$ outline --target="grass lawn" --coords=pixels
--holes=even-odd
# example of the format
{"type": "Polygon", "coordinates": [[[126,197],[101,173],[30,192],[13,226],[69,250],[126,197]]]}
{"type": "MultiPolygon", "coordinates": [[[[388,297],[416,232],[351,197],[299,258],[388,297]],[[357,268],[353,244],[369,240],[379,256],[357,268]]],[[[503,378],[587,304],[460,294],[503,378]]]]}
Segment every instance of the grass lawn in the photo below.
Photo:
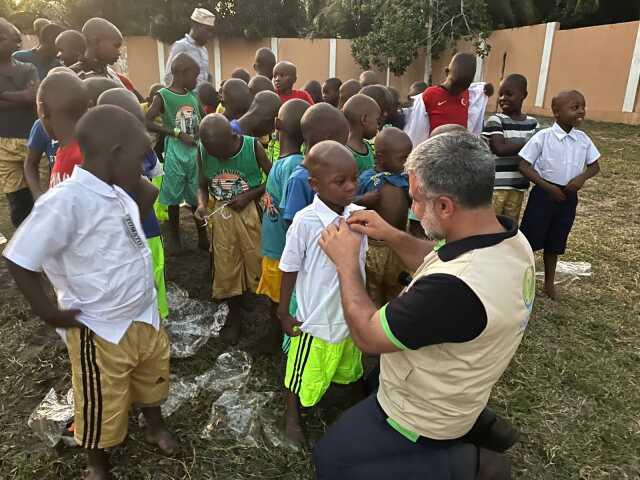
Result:
{"type": "MultiPolygon", "coordinates": [[[[562,260],[591,262],[593,275],[559,287],[560,300],[553,302],[538,294],[526,336],[512,364],[494,390],[490,404],[522,430],[522,440],[511,452],[515,479],[640,479],[640,208],[640,128],[588,122],[584,126],[602,152],[602,174],[587,183],[581,194],[576,223],[570,238],[568,250],[562,260]]],[[[45,447],[26,426],[28,415],[51,387],[65,393],[70,384],[70,373],[64,345],[30,313],[2,263],[0,267],[0,423],[0,479],[47,479],[78,478],[85,461],[78,449],[45,447]]],[[[116,479],[313,479],[310,455],[281,449],[245,448],[219,434],[209,441],[201,438],[215,396],[204,394],[184,406],[168,422],[184,447],[176,458],[164,458],[143,442],[141,433],[132,419],[129,440],[113,453],[116,479]]],[[[188,290],[193,297],[208,298],[208,256],[194,250],[189,255],[168,261],[167,277],[188,290]]],[[[279,391],[283,367],[282,358],[255,355],[249,388],[260,391],[279,391]]],[[[228,349],[220,339],[212,339],[194,358],[173,361],[173,372],[183,377],[205,372],[219,354],[228,349]]],[[[248,331],[240,347],[250,351],[268,321],[267,305],[261,299],[250,298],[244,316],[248,331]]],[[[336,414],[336,410],[327,407],[306,415],[310,438],[317,439],[336,414]]],[[[5,198],[0,199],[0,232],[11,235],[5,198]]],[[[192,223],[184,218],[190,244],[196,244],[192,223]]],[[[272,408],[280,409],[279,400],[272,408]]]]}

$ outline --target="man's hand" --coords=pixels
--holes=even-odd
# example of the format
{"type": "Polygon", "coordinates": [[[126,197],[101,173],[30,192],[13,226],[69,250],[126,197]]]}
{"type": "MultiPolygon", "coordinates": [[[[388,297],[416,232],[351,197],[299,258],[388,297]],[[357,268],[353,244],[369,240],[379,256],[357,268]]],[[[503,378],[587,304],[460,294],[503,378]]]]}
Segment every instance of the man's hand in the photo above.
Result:
{"type": "Polygon", "coordinates": [[[194,216],[197,220],[202,222],[203,221],[208,217],[208,209],[206,205],[204,205],[200,204],[194,212],[194,216]]]}
{"type": "Polygon", "coordinates": [[[251,201],[251,197],[247,194],[250,192],[246,192],[237,196],[227,204],[227,206],[237,212],[241,212],[243,210],[248,206],[251,201]]]}
{"type": "Polygon", "coordinates": [[[80,314],[80,310],[73,309],[71,310],[57,310],[48,315],[41,317],[46,324],[55,328],[79,328],[84,325],[75,318],[80,314]]]}
{"type": "Polygon", "coordinates": [[[321,238],[319,241],[319,245],[325,253],[333,262],[337,266],[341,266],[348,262],[354,262],[357,266],[362,237],[363,235],[351,229],[345,220],[341,218],[338,226],[333,224],[326,228],[321,234],[321,238]]]}
{"type": "Polygon", "coordinates": [[[299,336],[301,332],[300,327],[303,323],[299,322],[286,311],[281,311],[279,308],[278,313],[278,317],[280,321],[281,327],[284,333],[291,337],[299,336]]]}
{"type": "Polygon", "coordinates": [[[585,182],[585,179],[580,176],[578,176],[571,180],[564,188],[564,190],[572,192],[578,192],[583,186],[585,182]]]}
{"type": "Polygon", "coordinates": [[[567,198],[565,194],[562,189],[555,185],[550,185],[550,187],[548,191],[551,197],[555,202],[560,203],[565,202],[567,198]]]}
{"type": "Polygon", "coordinates": [[[193,136],[190,135],[185,133],[181,133],[177,136],[179,140],[187,145],[194,146],[198,145],[197,144],[193,136]]]}
{"type": "Polygon", "coordinates": [[[394,231],[394,227],[389,224],[376,212],[372,210],[365,210],[355,212],[349,217],[347,221],[352,231],[362,234],[377,240],[387,240],[394,231]]]}

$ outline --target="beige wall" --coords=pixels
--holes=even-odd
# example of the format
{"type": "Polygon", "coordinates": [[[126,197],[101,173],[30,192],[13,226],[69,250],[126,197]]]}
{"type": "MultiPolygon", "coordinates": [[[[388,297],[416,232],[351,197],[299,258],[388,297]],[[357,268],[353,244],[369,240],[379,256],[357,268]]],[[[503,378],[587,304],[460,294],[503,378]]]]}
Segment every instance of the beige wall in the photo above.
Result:
{"type": "Polygon", "coordinates": [[[278,59],[292,61],[297,67],[298,80],[294,88],[301,89],[305,83],[311,80],[317,80],[322,82],[329,77],[329,65],[330,41],[327,39],[289,39],[281,38],[278,42],[278,59]]]}
{"type": "Polygon", "coordinates": [[[137,36],[132,37],[127,37],[125,42],[126,50],[126,66],[127,74],[141,94],[146,97],[149,91],[150,86],[160,81],[159,75],[158,54],[157,44],[155,40],[149,37],[137,36]]]}
{"type": "MultiPolygon", "coordinates": [[[[254,59],[256,50],[262,47],[270,47],[269,39],[254,41],[233,38],[235,39],[220,39],[220,50],[222,79],[229,79],[234,68],[244,68],[253,76],[255,73],[253,69],[254,59]]],[[[212,75],[214,71],[214,52],[210,44],[209,52],[212,75]]]]}

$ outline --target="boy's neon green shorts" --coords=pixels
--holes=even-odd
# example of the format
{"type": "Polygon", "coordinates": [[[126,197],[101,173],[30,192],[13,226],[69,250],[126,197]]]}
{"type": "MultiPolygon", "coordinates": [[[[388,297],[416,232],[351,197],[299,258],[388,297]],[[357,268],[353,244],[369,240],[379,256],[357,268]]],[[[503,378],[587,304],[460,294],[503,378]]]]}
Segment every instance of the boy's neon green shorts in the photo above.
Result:
{"type": "Polygon", "coordinates": [[[303,407],[310,407],[316,405],[321,399],[329,387],[331,383],[344,384],[354,383],[362,377],[363,373],[362,360],[362,353],[349,337],[336,344],[331,344],[303,332],[298,336],[290,338],[290,347],[288,353],[285,378],[284,383],[285,387],[298,396],[303,407]]]}
{"type": "Polygon", "coordinates": [[[169,312],[167,296],[165,284],[164,267],[164,251],[161,236],[149,238],[146,240],[151,251],[153,264],[154,278],[157,294],[157,300],[159,312],[163,319],[167,317],[169,312]]]}
{"type": "MultiPolygon", "coordinates": [[[[168,220],[168,207],[160,203],[157,198],[153,207],[157,218],[159,222],[164,222],[168,220]]],[[[153,185],[157,187],[159,190],[161,189],[164,176],[153,177],[152,181],[153,185]]]]}

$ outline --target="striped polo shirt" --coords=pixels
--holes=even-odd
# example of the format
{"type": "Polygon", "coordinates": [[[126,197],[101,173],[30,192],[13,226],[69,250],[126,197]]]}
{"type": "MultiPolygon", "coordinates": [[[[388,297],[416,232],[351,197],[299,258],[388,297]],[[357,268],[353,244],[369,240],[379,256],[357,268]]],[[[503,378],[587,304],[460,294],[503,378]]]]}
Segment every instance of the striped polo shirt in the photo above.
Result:
{"type": "MultiPolygon", "coordinates": [[[[525,120],[515,120],[503,113],[496,113],[490,117],[485,123],[483,135],[487,140],[494,135],[500,135],[504,136],[506,142],[516,139],[523,139],[527,141],[533,136],[538,127],[538,123],[536,119],[530,116],[526,116],[525,120]]],[[[529,181],[520,173],[519,169],[520,157],[516,155],[514,156],[496,157],[496,168],[495,189],[509,189],[526,190],[529,186],[529,181]]]]}

